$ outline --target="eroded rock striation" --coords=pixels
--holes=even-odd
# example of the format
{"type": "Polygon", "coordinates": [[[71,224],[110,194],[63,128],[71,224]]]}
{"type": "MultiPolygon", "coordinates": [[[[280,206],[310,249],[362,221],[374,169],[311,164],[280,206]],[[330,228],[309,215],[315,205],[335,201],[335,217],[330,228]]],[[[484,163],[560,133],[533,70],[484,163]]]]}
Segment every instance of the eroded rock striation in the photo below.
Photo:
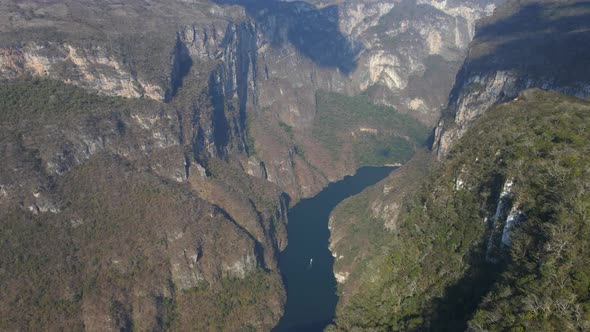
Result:
{"type": "MultiPolygon", "coordinates": [[[[284,291],[277,265],[278,253],[286,247],[285,223],[288,205],[318,192],[324,185],[375,161],[357,151],[381,151],[392,164],[404,163],[423,141],[424,124],[434,125],[474,30],[475,20],[493,12],[496,1],[354,1],[334,2],[174,1],[81,1],[0,3],[0,73],[2,96],[0,202],[3,225],[2,242],[4,258],[0,275],[3,284],[2,329],[161,330],[165,329],[236,330],[245,327],[267,331],[279,320],[284,302],[284,291]],[[356,112],[339,115],[338,102],[366,107],[377,116],[360,118],[356,112]],[[400,156],[380,146],[389,144],[404,148],[400,156]],[[346,120],[346,126],[320,122],[336,118],[346,120]],[[388,123],[407,124],[406,128],[384,128],[388,123]]],[[[376,201],[375,212],[394,213],[376,201]]],[[[351,271],[342,271],[339,276],[344,283],[351,271]]]]}
{"type": "Polygon", "coordinates": [[[507,5],[502,7],[492,16],[483,20],[479,26],[465,62],[459,73],[449,100],[448,111],[437,125],[434,149],[439,158],[445,157],[452,145],[482,113],[497,103],[514,99],[523,91],[530,88],[559,91],[565,94],[581,97],[590,96],[590,85],[586,64],[590,50],[582,45],[588,45],[587,22],[588,3],[550,3],[530,1],[517,5],[507,5]]]}

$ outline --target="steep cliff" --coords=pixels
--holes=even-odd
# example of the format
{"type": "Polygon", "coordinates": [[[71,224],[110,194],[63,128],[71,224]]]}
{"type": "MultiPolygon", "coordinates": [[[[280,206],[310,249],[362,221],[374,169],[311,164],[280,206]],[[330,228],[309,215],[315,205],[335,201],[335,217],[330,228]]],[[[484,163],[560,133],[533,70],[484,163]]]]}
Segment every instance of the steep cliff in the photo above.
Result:
{"type": "Polygon", "coordinates": [[[0,30],[0,75],[12,79],[24,74],[46,76],[96,91],[102,94],[129,97],[141,97],[170,102],[184,98],[183,109],[193,108],[183,119],[186,139],[193,141],[192,151],[202,159],[210,155],[232,160],[248,173],[276,183],[296,200],[316,193],[329,181],[334,181],[362,166],[352,157],[330,158],[311,131],[317,118],[316,93],[322,91],[354,96],[364,91],[371,101],[391,106],[398,112],[407,113],[428,125],[435,123],[474,29],[475,20],[492,12],[495,1],[435,2],[415,2],[411,1],[319,3],[264,1],[217,1],[221,6],[204,1],[161,3],[156,1],[147,6],[134,1],[124,5],[108,1],[99,3],[66,1],[58,4],[8,2],[2,5],[2,14],[6,19],[0,30]],[[214,107],[212,113],[197,112],[188,97],[177,96],[183,87],[194,97],[203,91],[214,107]],[[294,151],[306,151],[304,157],[294,151]],[[294,128],[286,134],[283,128],[294,128]]]}
{"type": "MultiPolygon", "coordinates": [[[[286,23],[270,25],[274,32],[284,26],[288,37],[297,36],[302,42],[294,44],[296,51],[307,55],[322,67],[333,67],[350,76],[348,80],[339,75],[333,77],[330,90],[335,92],[362,91],[369,89],[374,100],[394,107],[402,112],[410,112],[427,123],[433,123],[437,119],[440,105],[446,102],[449,86],[464,56],[464,52],[473,35],[475,21],[479,18],[491,14],[495,6],[495,2],[466,1],[461,3],[408,1],[377,1],[361,2],[353,0],[335,3],[322,3],[321,9],[316,9],[311,6],[290,5],[280,11],[272,7],[264,9],[265,16],[257,19],[263,22],[282,22],[274,18],[294,17],[286,23]],[[307,36],[321,32],[327,31],[325,40],[343,40],[333,46],[315,45],[313,38],[307,36]],[[321,56],[331,60],[315,60],[321,56]],[[324,20],[316,20],[319,15],[324,20]],[[314,52],[322,54],[316,56],[314,52]]],[[[321,73],[314,83],[321,88],[327,88],[321,73]]],[[[308,80],[309,75],[302,75],[302,79],[308,80]]]]}
{"type": "Polygon", "coordinates": [[[541,330],[559,326],[569,329],[585,329],[588,325],[588,266],[587,261],[588,165],[587,125],[590,118],[589,101],[536,90],[527,90],[514,101],[498,106],[482,115],[454,146],[443,163],[429,172],[416,189],[401,200],[401,206],[388,206],[396,210],[394,216],[378,202],[355,197],[345,202],[333,215],[341,219],[332,221],[333,226],[349,222],[364,226],[362,231],[356,228],[355,238],[363,237],[376,247],[355,272],[358,292],[346,295],[347,301],[340,307],[333,330],[367,329],[372,330],[407,330],[414,329],[453,330],[541,330]],[[383,233],[384,224],[394,231],[383,233]]]}
{"type": "Polygon", "coordinates": [[[6,1],[0,4],[0,54],[2,149],[0,188],[3,219],[2,250],[6,253],[0,275],[7,304],[2,306],[2,328],[120,330],[166,329],[233,330],[247,326],[267,331],[280,318],[284,297],[276,262],[278,253],[286,246],[285,222],[287,205],[317,192],[328,183],[353,172],[360,166],[404,163],[424,144],[428,125],[434,124],[471,36],[475,20],[492,12],[496,1],[428,2],[403,1],[318,3],[270,1],[125,1],[81,1],[6,1]],[[14,290],[25,287],[24,295],[14,290]]]}
{"type": "Polygon", "coordinates": [[[590,96],[590,88],[588,59],[590,55],[590,36],[587,32],[589,21],[590,3],[586,1],[525,1],[516,3],[509,3],[499,8],[494,15],[481,21],[469,50],[468,56],[456,79],[455,85],[449,99],[448,110],[437,126],[434,150],[439,157],[446,155],[455,140],[461,137],[467,128],[484,112],[491,106],[497,103],[513,99],[523,90],[535,87],[581,97],[590,96]]]}
{"type": "MultiPolygon", "coordinates": [[[[314,133],[318,120],[318,91],[348,95],[364,94],[371,102],[389,106],[401,113],[406,113],[428,125],[433,125],[438,118],[441,106],[446,103],[453,78],[463,58],[463,54],[473,34],[475,19],[490,14],[496,2],[429,3],[408,1],[396,2],[362,2],[317,3],[266,1],[216,1],[225,8],[244,8],[256,34],[257,53],[255,71],[248,75],[257,79],[248,84],[249,108],[247,127],[252,132],[248,140],[251,144],[248,163],[241,162],[251,174],[265,174],[269,180],[278,184],[294,198],[306,197],[318,192],[328,181],[333,181],[363,165],[346,151],[338,151],[336,158],[321,146],[321,138],[314,133]]],[[[367,125],[357,120],[350,125],[359,130],[367,125]]],[[[378,140],[387,139],[378,133],[378,140]]],[[[391,119],[398,116],[392,112],[391,119]]]]}
{"type": "Polygon", "coordinates": [[[179,115],[182,111],[170,105],[146,100],[133,100],[98,96],[52,80],[25,79],[1,84],[2,162],[0,166],[3,262],[0,279],[3,286],[2,329],[81,329],[92,330],[169,329],[232,330],[246,326],[267,331],[279,320],[284,302],[284,293],[276,256],[286,245],[285,225],[288,202],[279,189],[264,180],[251,177],[214,156],[208,159],[209,173],[193,160],[185,145],[179,115]]]}
{"type": "MultiPolygon", "coordinates": [[[[561,272],[545,271],[541,277],[514,265],[505,266],[506,248],[514,248],[513,228],[529,216],[518,203],[518,197],[531,195],[515,191],[519,180],[505,174],[497,178],[488,178],[487,186],[495,183],[482,217],[484,228],[477,224],[476,236],[463,229],[467,220],[477,218],[461,216],[469,209],[478,210],[462,201],[462,189],[475,190],[467,184],[480,179],[464,165],[455,166],[451,173],[445,173],[450,159],[463,158],[466,150],[476,149],[468,145],[505,143],[504,147],[491,151],[487,157],[503,155],[505,150],[517,149],[515,142],[507,138],[489,138],[491,130],[507,136],[514,135],[508,128],[527,132],[538,126],[533,121],[547,122],[536,115],[521,119],[517,129],[503,121],[478,127],[479,119],[501,102],[512,101],[509,107],[543,113],[553,107],[556,117],[562,111],[567,118],[570,99],[552,94],[530,93],[519,96],[526,88],[537,87],[583,97],[588,97],[588,76],[586,63],[588,58],[587,2],[565,2],[526,1],[509,3],[499,7],[493,16],[483,19],[478,26],[466,60],[456,79],[447,110],[436,128],[434,153],[442,165],[426,156],[419,156],[395,172],[380,184],[346,201],[335,210],[331,217],[331,249],[335,257],[334,273],[339,281],[340,302],[338,327],[344,329],[355,327],[376,328],[393,325],[395,329],[429,326],[433,328],[465,328],[476,307],[480,307],[469,325],[469,329],[506,329],[513,328],[540,329],[543,324],[563,324],[568,327],[585,326],[580,309],[585,305],[567,298],[585,299],[586,293],[576,285],[578,278],[560,279],[563,284],[572,282],[566,296],[551,300],[536,289],[533,281],[517,291],[513,286],[528,272],[530,278],[543,283],[549,273],[556,278],[566,278],[561,272]],[[439,230],[421,223],[424,217],[442,224],[457,217],[462,223],[452,222],[451,228],[442,231],[448,241],[462,232],[462,239],[454,250],[464,245],[477,246],[461,257],[458,264],[440,249],[432,249],[439,230]],[[428,257],[428,252],[437,252],[446,265],[432,271],[429,263],[414,265],[409,263],[428,257]],[[425,197],[418,203],[411,202],[425,193],[431,193],[433,200],[450,199],[436,210],[444,216],[435,216],[425,197]],[[417,229],[412,241],[423,241],[409,255],[406,247],[412,245],[404,237],[412,226],[417,229]],[[454,286],[443,289],[429,282],[443,283],[455,277],[454,286]],[[473,292],[475,298],[484,294],[491,290],[482,302],[468,300],[466,294],[473,292]],[[425,185],[426,180],[437,184],[437,177],[444,177],[445,185],[425,185]],[[493,276],[499,265],[508,271],[500,276],[493,276]],[[473,309],[464,317],[455,316],[469,307],[473,309]],[[556,318],[560,309],[565,317],[562,321],[556,318]],[[472,133],[468,143],[460,137],[472,133]],[[424,181],[425,174],[435,174],[424,181]]],[[[524,247],[550,237],[541,231],[546,225],[519,234],[530,243],[517,242],[524,247]]],[[[527,147],[548,164],[546,146],[527,141],[527,147]]],[[[580,127],[570,121],[566,124],[556,120],[555,125],[565,132],[583,135],[580,127]]],[[[501,163],[488,169],[510,167],[529,169],[528,161],[517,160],[515,167],[502,158],[501,163]]],[[[586,242],[583,236],[573,239],[573,233],[567,233],[568,244],[578,248],[586,242]]],[[[544,175],[532,170],[524,175],[532,181],[544,181],[544,175]]],[[[582,199],[573,203],[560,202],[577,210],[586,208],[582,199]]],[[[530,267],[523,257],[508,259],[530,267]]],[[[568,173],[573,166],[565,162],[559,168],[568,173]]],[[[555,257],[548,254],[545,258],[553,265],[555,257]]],[[[572,153],[583,154],[583,148],[579,146],[572,153]]],[[[571,189],[581,195],[585,189],[571,189]]],[[[480,163],[482,156],[472,158],[480,163]]]]}
{"type": "Polygon", "coordinates": [[[138,1],[131,1],[124,4],[113,1],[89,1],[31,2],[7,1],[1,4],[0,11],[2,18],[0,25],[0,72],[3,78],[12,78],[26,73],[54,78],[109,95],[132,97],[144,96],[151,99],[162,100],[169,88],[170,66],[170,55],[175,43],[174,35],[177,25],[194,21],[209,22],[226,19],[231,13],[222,13],[206,2],[192,2],[175,1],[168,3],[152,2],[148,7],[138,1]]]}

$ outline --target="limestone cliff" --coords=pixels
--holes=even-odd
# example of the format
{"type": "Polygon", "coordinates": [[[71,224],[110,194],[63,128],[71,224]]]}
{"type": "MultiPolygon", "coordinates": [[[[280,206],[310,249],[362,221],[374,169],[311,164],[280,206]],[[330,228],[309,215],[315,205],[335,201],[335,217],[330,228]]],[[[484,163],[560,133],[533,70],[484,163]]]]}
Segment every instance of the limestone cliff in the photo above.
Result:
{"type": "Polygon", "coordinates": [[[4,48],[0,50],[0,75],[5,78],[12,79],[24,75],[33,75],[63,80],[68,83],[95,90],[106,95],[119,96],[131,98],[143,97],[156,100],[163,100],[162,88],[154,84],[146,82],[134,76],[121,62],[114,58],[101,47],[79,48],[66,43],[60,44],[50,42],[45,45],[30,43],[17,48],[4,48]]]}
{"type": "MultiPolygon", "coordinates": [[[[564,2],[529,1],[501,5],[493,16],[482,19],[475,30],[475,37],[469,48],[467,58],[457,76],[454,88],[450,94],[448,108],[437,126],[434,154],[442,160],[476,120],[498,103],[513,101],[513,105],[526,102],[526,97],[520,96],[523,90],[533,87],[559,91],[566,94],[585,97],[590,94],[586,62],[588,58],[588,7],[586,2],[564,2]]],[[[388,243],[377,241],[380,237],[374,234],[385,229],[394,238],[390,241],[395,242],[407,201],[417,189],[416,182],[430,171],[424,166],[431,163],[427,157],[419,157],[395,172],[379,185],[345,202],[335,210],[331,218],[331,248],[336,259],[334,273],[339,277],[342,300],[341,306],[347,305],[351,297],[358,290],[362,273],[369,280],[372,274],[378,273],[383,262],[376,259],[369,263],[363,263],[367,258],[379,256],[388,243]],[[364,236],[359,236],[359,226],[364,232],[364,236]]],[[[501,184],[497,195],[485,218],[485,223],[493,230],[485,240],[484,259],[491,262],[497,260],[498,252],[512,241],[511,230],[523,216],[518,202],[514,202],[509,179],[503,179],[507,189],[502,193],[501,184]]],[[[464,168],[458,167],[452,176],[455,191],[464,190],[472,181],[464,168]]],[[[435,171],[440,166],[435,160],[431,166],[435,171]]]]}
{"type": "Polygon", "coordinates": [[[476,32],[475,38],[469,49],[469,54],[458,75],[449,100],[448,110],[437,126],[434,149],[439,159],[447,154],[452,145],[479,116],[496,103],[514,99],[523,90],[534,87],[582,97],[590,96],[590,83],[586,65],[590,50],[587,32],[589,2],[562,2],[528,1],[518,4],[508,4],[500,8],[493,16],[482,21],[476,32]],[[551,31],[546,27],[554,27],[551,31]]]}
{"type": "Polygon", "coordinates": [[[277,265],[277,255],[286,245],[285,223],[288,202],[279,189],[264,180],[252,178],[223,161],[212,157],[208,160],[209,173],[186,155],[178,109],[152,101],[119,99],[94,95],[56,81],[31,79],[3,83],[0,89],[2,97],[2,163],[0,173],[4,260],[1,281],[5,286],[2,297],[8,300],[0,309],[5,319],[0,323],[3,329],[80,329],[103,331],[133,328],[156,330],[197,326],[201,329],[235,330],[237,326],[269,330],[281,316],[284,294],[277,265]],[[268,310],[234,303],[223,297],[228,293],[250,304],[263,299],[268,310]],[[254,293],[249,290],[263,287],[254,293]]]}
{"type": "Polygon", "coordinates": [[[371,330],[415,330],[476,331],[517,329],[526,330],[542,330],[552,326],[567,326],[569,330],[584,329],[589,323],[587,319],[588,283],[577,276],[588,275],[587,255],[588,170],[589,161],[587,140],[590,104],[587,100],[539,90],[526,90],[516,100],[498,105],[485,112],[456,143],[443,161],[426,172],[412,175],[408,170],[378,186],[344,202],[333,214],[332,225],[349,231],[334,238],[338,256],[336,263],[341,281],[339,289],[345,292],[334,324],[328,331],[371,330]],[[383,231],[384,224],[390,228],[390,232],[383,231]],[[346,265],[356,267],[349,273],[346,265]],[[406,195],[399,195],[404,186],[406,195]],[[389,184],[400,185],[390,189],[389,184]]]}
{"type": "Polygon", "coordinates": [[[169,4],[155,2],[147,9],[134,1],[123,7],[111,2],[81,4],[69,1],[58,5],[34,4],[29,11],[24,4],[6,3],[3,12],[8,21],[0,27],[0,75],[7,79],[26,74],[44,76],[70,83],[108,95],[142,97],[169,102],[175,99],[182,88],[205,92],[214,107],[211,113],[195,110],[187,96],[182,107],[194,109],[183,119],[184,139],[193,141],[191,149],[196,159],[211,156],[231,158],[249,173],[276,183],[295,199],[312,195],[327,183],[353,172],[357,166],[349,159],[335,160],[328,158],[309,133],[316,114],[316,91],[321,90],[353,95],[365,92],[376,102],[393,106],[400,112],[406,112],[428,124],[435,124],[441,105],[446,103],[449,88],[467,45],[473,35],[475,20],[491,13],[496,1],[437,2],[389,1],[358,2],[353,0],[337,3],[218,1],[219,5],[203,1],[175,1],[169,4]],[[281,123],[296,129],[292,137],[286,137],[279,127],[281,123]],[[305,159],[293,151],[306,151],[305,159]]]}
{"type": "Polygon", "coordinates": [[[286,246],[285,226],[287,205],[314,194],[329,182],[351,173],[361,164],[354,156],[355,143],[367,139],[405,147],[402,163],[421,145],[422,127],[394,112],[398,111],[431,125],[435,122],[479,17],[490,14],[497,1],[351,1],[318,3],[270,1],[110,1],[70,0],[58,2],[7,1],[0,4],[0,75],[2,91],[2,154],[0,200],[8,223],[2,243],[7,263],[17,265],[0,273],[9,305],[1,307],[6,329],[30,328],[110,330],[135,328],[153,330],[193,327],[203,330],[236,330],[245,326],[268,331],[281,315],[284,296],[276,261],[278,252],[286,246]],[[343,143],[334,148],[322,144],[318,100],[332,100],[368,106],[372,116],[343,118],[347,126],[334,128],[343,143]],[[18,275],[28,275],[25,299],[11,291],[21,286],[18,275]],[[52,291],[38,285],[56,285],[62,275],[67,281],[52,291]],[[388,123],[408,124],[407,128],[383,128],[388,123]],[[30,303],[38,304],[30,315],[23,309],[30,303]],[[45,267],[56,273],[43,274],[45,267]],[[345,99],[361,94],[361,99],[345,99]]]}

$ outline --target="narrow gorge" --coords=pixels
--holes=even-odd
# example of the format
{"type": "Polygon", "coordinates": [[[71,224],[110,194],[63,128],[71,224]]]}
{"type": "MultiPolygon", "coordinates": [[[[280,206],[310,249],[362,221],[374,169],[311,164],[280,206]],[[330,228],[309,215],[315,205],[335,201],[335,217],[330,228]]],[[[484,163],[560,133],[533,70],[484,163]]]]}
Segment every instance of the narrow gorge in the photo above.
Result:
{"type": "Polygon", "coordinates": [[[273,331],[321,331],[332,322],[335,312],[337,300],[336,291],[336,281],[333,271],[333,265],[334,259],[329,249],[329,237],[328,220],[332,209],[345,199],[360,192],[367,187],[373,185],[388,175],[394,169],[389,167],[379,168],[361,168],[355,175],[346,177],[340,181],[329,185],[316,196],[301,201],[291,209],[288,215],[289,219],[288,232],[289,245],[281,254],[279,264],[284,277],[287,294],[285,313],[278,325],[273,331]]]}
{"type": "Polygon", "coordinates": [[[306,1],[252,0],[58,0],[8,0],[0,3],[0,174],[0,331],[66,330],[111,331],[313,331],[452,329],[541,329],[541,315],[564,314],[553,325],[586,327],[586,271],[571,266],[583,264],[583,250],[571,238],[586,216],[585,99],[590,95],[588,1],[503,0],[310,0],[306,1]],[[529,284],[520,267],[537,280],[557,280],[562,290],[550,306],[535,305],[547,300],[530,287],[524,296],[509,283],[529,284]],[[514,298],[537,311],[515,313],[505,308],[514,298]],[[541,187],[561,194],[569,191],[567,199],[536,191],[541,187]],[[534,270],[545,262],[558,270],[534,270]]]}
{"type": "Polygon", "coordinates": [[[162,329],[233,330],[245,328],[268,330],[279,322],[286,299],[278,261],[279,253],[287,248],[287,211],[301,200],[318,194],[323,188],[364,166],[400,165],[425,146],[430,126],[434,124],[473,31],[476,19],[493,11],[494,2],[450,4],[384,1],[332,3],[229,1],[217,2],[202,1],[159,2],[63,1],[53,3],[8,1],[0,5],[0,73],[2,80],[2,159],[0,183],[3,227],[2,298],[2,329],[76,329],[97,330],[162,329]]]}

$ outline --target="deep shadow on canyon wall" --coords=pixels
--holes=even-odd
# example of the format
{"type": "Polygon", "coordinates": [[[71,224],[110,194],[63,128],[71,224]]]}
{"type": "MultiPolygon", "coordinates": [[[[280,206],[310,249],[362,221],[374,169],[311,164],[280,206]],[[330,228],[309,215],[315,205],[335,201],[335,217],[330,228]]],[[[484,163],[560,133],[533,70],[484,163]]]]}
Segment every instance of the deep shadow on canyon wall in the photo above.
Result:
{"type": "MultiPolygon", "coordinates": [[[[491,21],[484,20],[479,26],[469,55],[457,76],[455,85],[450,95],[449,105],[456,104],[470,77],[491,72],[514,72],[535,82],[543,82],[551,86],[574,87],[583,82],[587,82],[590,75],[590,34],[586,33],[590,26],[590,1],[582,1],[572,4],[547,4],[532,3],[519,8],[513,14],[491,21]]],[[[532,83],[535,87],[540,83],[532,83]]],[[[508,96],[508,100],[514,96],[508,96]]],[[[538,86],[545,89],[548,87],[538,86]]]]}
{"type": "Polygon", "coordinates": [[[255,20],[267,39],[276,47],[288,42],[296,48],[298,52],[308,58],[321,67],[336,69],[345,74],[351,73],[357,66],[356,60],[362,49],[362,45],[357,44],[339,31],[339,13],[336,5],[319,8],[302,1],[285,2],[270,0],[261,1],[251,0],[213,0],[216,4],[225,5],[238,5],[244,7],[249,16],[255,20]]]}

